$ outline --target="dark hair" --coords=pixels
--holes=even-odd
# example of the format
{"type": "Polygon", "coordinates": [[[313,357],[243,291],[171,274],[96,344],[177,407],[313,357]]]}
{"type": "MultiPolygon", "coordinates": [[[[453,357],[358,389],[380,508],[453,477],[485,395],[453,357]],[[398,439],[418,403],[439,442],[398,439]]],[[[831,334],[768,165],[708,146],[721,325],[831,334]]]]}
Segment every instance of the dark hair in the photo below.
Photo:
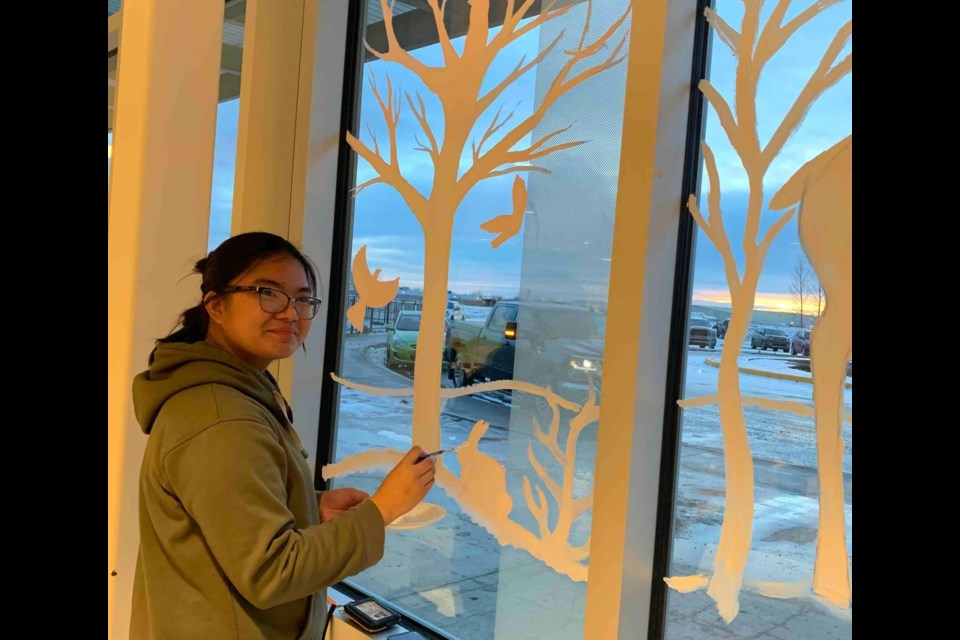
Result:
{"type": "MultiPolygon", "coordinates": [[[[156,340],[157,344],[172,342],[192,343],[205,340],[209,325],[209,317],[202,299],[209,291],[220,292],[236,278],[264,259],[276,256],[286,255],[299,261],[304,268],[311,292],[315,296],[317,289],[317,277],[313,265],[292,243],[277,235],[265,232],[250,232],[234,236],[226,240],[207,256],[196,262],[193,272],[200,274],[202,279],[200,284],[201,300],[199,304],[183,311],[178,322],[180,328],[166,337],[156,340]]],[[[154,353],[150,353],[151,365],[154,353]]]]}

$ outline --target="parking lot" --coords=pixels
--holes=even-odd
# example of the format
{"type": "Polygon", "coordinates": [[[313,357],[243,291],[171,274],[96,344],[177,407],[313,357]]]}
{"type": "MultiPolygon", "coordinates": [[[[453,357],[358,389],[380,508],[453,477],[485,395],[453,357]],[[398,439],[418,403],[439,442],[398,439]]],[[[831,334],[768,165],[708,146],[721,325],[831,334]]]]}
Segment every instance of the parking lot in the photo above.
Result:
{"type": "MultiPolygon", "coordinates": [[[[527,624],[538,625],[553,638],[580,638],[586,585],[558,574],[522,550],[500,546],[487,531],[473,523],[441,489],[432,490],[426,500],[445,509],[445,517],[423,529],[389,532],[385,560],[356,578],[355,583],[446,632],[467,640],[493,638],[494,621],[522,610],[527,624]],[[550,593],[549,606],[534,601],[550,593]]],[[[816,440],[812,418],[748,406],[744,408],[756,474],[756,511],[753,548],[746,570],[741,613],[727,629],[704,593],[670,594],[670,628],[684,638],[708,638],[729,632],[785,638],[811,633],[804,625],[816,625],[818,638],[848,637],[850,621],[810,599],[772,600],[749,591],[749,583],[761,580],[810,581],[817,524],[816,440]]],[[[723,514],[723,446],[716,405],[684,409],[674,530],[674,572],[679,575],[710,572],[723,514]]],[[[441,429],[444,446],[464,441],[475,420],[484,419],[492,425],[481,442],[481,450],[503,463],[510,479],[519,477],[516,452],[529,442],[516,426],[522,419],[507,393],[447,399],[442,406],[441,429]]],[[[410,446],[411,399],[370,397],[350,389],[342,389],[336,460],[370,448],[410,446]]],[[[391,371],[383,365],[385,334],[361,334],[346,338],[342,375],[352,381],[383,387],[409,387],[412,371],[391,371]]],[[[690,347],[687,352],[684,398],[716,393],[718,369],[707,361],[721,357],[722,339],[715,349],[690,347]]],[[[743,396],[761,396],[813,404],[811,383],[756,375],[741,375],[743,396]]],[[[740,366],[807,373],[789,366],[798,360],[780,352],[758,352],[747,344],[740,351],[740,366]]],[[[852,426],[843,424],[848,547],[852,538],[852,426]]],[[[576,481],[591,484],[596,440],[578,448],[576,481]]],[[[373,492],[383,474],[358,474],[346,477],[343,483],[373,492]]],[[[511,518],[533,527],[518,487],[509,487],[516,497],[511,518]]],[[[845,411],[852,412],[852,387],[845,391],[845,411]]],[[[590,530],[588,516],[579,534],[590,530]]]]}

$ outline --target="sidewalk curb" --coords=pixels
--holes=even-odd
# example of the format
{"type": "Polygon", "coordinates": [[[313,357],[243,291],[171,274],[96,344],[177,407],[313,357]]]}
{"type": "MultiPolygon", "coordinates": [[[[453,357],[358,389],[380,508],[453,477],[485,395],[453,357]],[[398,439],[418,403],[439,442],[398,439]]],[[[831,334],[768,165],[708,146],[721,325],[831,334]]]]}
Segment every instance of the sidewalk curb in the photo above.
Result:
{"type": "MultiPolygon", "coordinates": [[[[814,383],[812,377],[806,377],[789,374],[773,372],[769,371],[744,367],[738,367],[739,371],[743,373],[779,379],[796,381],[810,384],[814,383]]],[[[719,368],[720,364],[719,360],[708,357],[704,359],[708,365],[719,368]]],[[[845,382],[845,388],[852,388],[852,382],[845,382]]]]}

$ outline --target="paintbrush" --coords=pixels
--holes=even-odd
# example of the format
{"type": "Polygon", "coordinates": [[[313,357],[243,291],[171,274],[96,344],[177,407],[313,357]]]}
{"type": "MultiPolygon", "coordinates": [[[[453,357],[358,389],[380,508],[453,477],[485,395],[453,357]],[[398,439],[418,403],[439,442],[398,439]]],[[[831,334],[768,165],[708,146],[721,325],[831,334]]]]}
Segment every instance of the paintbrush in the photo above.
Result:
{"type": "Polygon", "coordinates": [[[453,452],[459,449],[462,445],[458,445],[444,449],[439,450],[434,452],[421,454],[416,461],[418,463],[428,458],[434,457],[442,455],[453,452]]]}

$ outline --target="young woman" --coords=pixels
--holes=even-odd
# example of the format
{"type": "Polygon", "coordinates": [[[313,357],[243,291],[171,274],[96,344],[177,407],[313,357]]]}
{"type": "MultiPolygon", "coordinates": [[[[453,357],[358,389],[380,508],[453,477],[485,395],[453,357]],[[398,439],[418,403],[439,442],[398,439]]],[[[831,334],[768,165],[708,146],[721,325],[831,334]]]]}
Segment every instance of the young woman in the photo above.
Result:
{"type": "Polygon", "coordinates": [[[416,460],[423,451],[415,445],[388,475],[373,496],[350,487],[316,493],[305,451],[292,424],[292,413],[267,367],[276,360],[289,357],[304,343],[320,305],[316,275],[310,262],[289,241],[269,233],[248,233],[230,238],[194,267],[201,276],[201,303],[183,312],[179,330],[158,341],[147,370],[137,376],[132,387],[136,416],[148,439],[140,474],[140,546],[135,578],[130,635],[131,639],[320,639],[326,605],[317,594],[326,587],[375,564],[383,556],[384,526],[412,509],[425,495],[434,481],[434,459],[416,460]]]}

